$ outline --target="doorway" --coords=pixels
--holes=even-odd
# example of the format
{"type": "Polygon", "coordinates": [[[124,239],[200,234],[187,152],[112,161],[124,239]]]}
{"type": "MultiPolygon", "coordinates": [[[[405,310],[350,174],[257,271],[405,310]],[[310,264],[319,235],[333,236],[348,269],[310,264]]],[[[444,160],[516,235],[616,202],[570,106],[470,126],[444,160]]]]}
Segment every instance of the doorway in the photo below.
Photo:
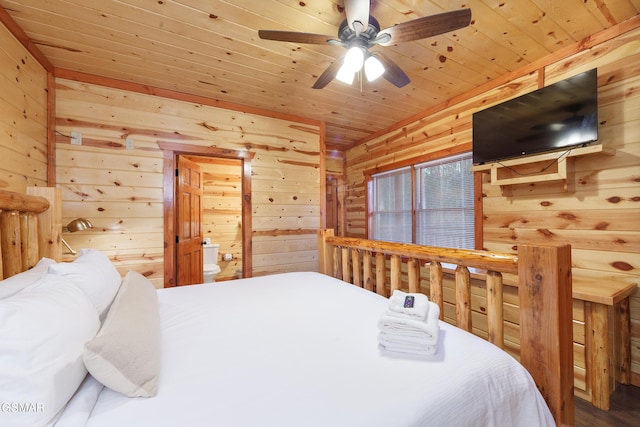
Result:
{"type": "Polygon", "coordinates": [[[178,178],[178,157],[210,159],[214,158],[232,160],[236,160],[239,168],[240,178],[241,228],[240,235],[242,260],[241,273],[237,276],[251,277],[252,273],[251,250],[251,163],[254,153],[242,151],[200,146],[196,145],[159,142],[158,144],[163,151],[164,159],[163,164],[164,174],[163,183],[164,237],[165,243],[164,258],[165,274],[164,287],[175,287],[178,283],[178,275],[182,266],[177,257],[177,251],[179,239],[178,235],[176,210],[178,206],[176,197],[178,178]]]}
{"type": "MultiPolygon", "coordinates": [[[[185,158],[199,167],[202,179],[201,214],[201,241],[207,240],[211,243],[219,245],[219,255],[216,263],[221,269],[215,280],[220,281],[234,279],[242,275],[242,249],[243,245],[242,238],[242,161],[238,159],[233,159],[208,156],[192,156],[180,155],[179,159],[185,158]]],[[[178,278],[184,267],[178,263],[178,278]]],[[[178,250],[178,259],[180,259],[180,250],[178,250]]],[[[182,176],[180,169],[177,175],[182,176]]],[[[179,161],[179,169],[183,163],[179,161]]],[[[178,192],[182,191],[178,185],[178,192]]]]}

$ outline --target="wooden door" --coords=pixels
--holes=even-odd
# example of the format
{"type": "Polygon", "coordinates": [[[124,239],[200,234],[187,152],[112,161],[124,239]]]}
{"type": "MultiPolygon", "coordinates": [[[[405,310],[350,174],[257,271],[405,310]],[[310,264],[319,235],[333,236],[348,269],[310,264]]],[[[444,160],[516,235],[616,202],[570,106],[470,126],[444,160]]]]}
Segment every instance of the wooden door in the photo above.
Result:
{"type": "Polygon", "coordinates": [[[176,227],[177,233],[176,239],[177,249],[177,275],[176,282],[178,286],[203,283],[202,208],[203,182],[200,165],[182,156],[178,156],[178,178],[176,199],[177,203],[176,227]]]}

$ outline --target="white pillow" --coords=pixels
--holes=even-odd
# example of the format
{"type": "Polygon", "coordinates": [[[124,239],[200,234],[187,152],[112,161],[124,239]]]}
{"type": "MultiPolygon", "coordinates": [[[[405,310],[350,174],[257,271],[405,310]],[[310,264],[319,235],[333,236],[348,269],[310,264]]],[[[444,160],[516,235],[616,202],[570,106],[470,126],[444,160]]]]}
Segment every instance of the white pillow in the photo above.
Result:
{"type": "Polygon", "coordinates": [[[54,259],[45,258],[41,258],[36,265],[29,270],[0,281],[0,299],[6,298],[16,294],[16,293],[33,284],[43,277],[47,272],[49,266],[55,264],[54,259]]]}
{"type": "Polygon", "coordinates": [[[0,403],[4,405],[0,413],[0,426],[43,426],[57,415],[74,393],[88,372],[82,360],[84,344],[94,337],[100,325],[96,311],[83,292],[63,277],[47,274],[37,282],[13,296],[0,301],[0,403]]]}
{"type": "Polygon", "coordinates": [[[67,277],[69,279],[83,290],[94,305],[99,315],[102,316],[108,308],[117,292],[122,280],[122,278],[113,264],[105,254],[97,250],[85,248],[81,250],[78,257],[72,262],[64,262],[49,266],[49,272],[67,277]]]}
{"type": "Polygon", "coordinates": [[[84,362],[92,376],[106,386],[129,397],[145,397],[156,396],[158,389],[158,377],[160,369],[160,322],[157,291],[151,282],[138,272],[130,271],[126,275],[103,324],[96,337],[85,345],[84,362]]]}

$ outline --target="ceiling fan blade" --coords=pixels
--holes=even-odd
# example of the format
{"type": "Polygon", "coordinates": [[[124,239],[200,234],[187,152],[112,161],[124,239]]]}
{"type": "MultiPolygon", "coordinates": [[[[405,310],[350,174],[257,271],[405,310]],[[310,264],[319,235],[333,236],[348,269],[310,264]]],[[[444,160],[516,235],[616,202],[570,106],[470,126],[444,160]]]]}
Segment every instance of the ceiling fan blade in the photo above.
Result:
{"type": "Polygon", "coordinates": [[[434,36],[468,26],[471,21],[471,10],[467,8],[424,17],[398,24],[380,31],[378,37],[382,34],[388,34],[392,37],[389,41],[378,43],[385,46],[397,43],[417,40],[434,36]]]}
{"type": "Polygon", "coordinates": [[[261,39],[296,43],[313,44],[326,44],[335,39],[335,37],[326,35],[309,33],[273,30],[259,30],[258,33],[261,39]]]}
{"type": "Polygon", "coordinates": [[[322,89],[332,81],[336,76],[343,62],[342,58],[335,61],[327,67],[317,80],[313,86],[313,89],[322,89]]]}
{"type": "Polygon", "coordinates": [[[391,83],[400,88],[405,86],[410,83],[410,79],[398,65],[387,57],[378,52],[371,54],[374,56],[384,65],[385,71],[383,77],[391,83]]]}
{"type": "Polygon", "coordinates": [[[370,0],[344,0],[345,12],[348,25],[351,29],[355,31],[357,36],[369,25],[370,4],[370,0]]]}

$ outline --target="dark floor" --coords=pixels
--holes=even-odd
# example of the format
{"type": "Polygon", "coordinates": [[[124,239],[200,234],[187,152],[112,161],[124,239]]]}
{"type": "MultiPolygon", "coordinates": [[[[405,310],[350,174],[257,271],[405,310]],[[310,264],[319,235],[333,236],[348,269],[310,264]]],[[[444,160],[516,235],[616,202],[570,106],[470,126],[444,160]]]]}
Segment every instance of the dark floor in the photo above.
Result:
{"type": "Polygon", "coordinates": [[[603,411],[596,408],[588,402],[578,398],[575,399],[575,423],[576,427],[640,427],[640,387],[625,385],[618,385],[611,399],[611,407],[610,411],[603,411]]]}

